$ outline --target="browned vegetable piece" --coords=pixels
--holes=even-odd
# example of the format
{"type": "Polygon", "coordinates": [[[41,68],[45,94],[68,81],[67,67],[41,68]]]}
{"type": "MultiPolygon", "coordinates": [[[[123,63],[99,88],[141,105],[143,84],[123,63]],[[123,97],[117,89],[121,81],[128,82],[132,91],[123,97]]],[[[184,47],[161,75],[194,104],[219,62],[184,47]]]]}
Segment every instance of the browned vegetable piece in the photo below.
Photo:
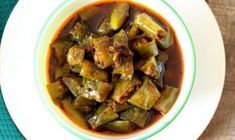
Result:
{"type": "Polygon", "coordinates": [[[177,88],[172,87],[167,85],[166,86],[165,84],[164,89],[162,92],[160,99],[155,102],[157,103],[155,103],[153,108],[157,110],[158,110],[164,114],[166,114],[171,108],[175,102],[177,98],[179,93],[179,89],[177,88]]]}
{"type": "Polygon", "coordinates": [[[158,50],[156,42],[154,38],[147,36],[143,35],[145,36],[140,36],[132,40],[131,47],[131,48],[133,51],[135,53],[139,55],[144,58],[147,58],[158,55],[158,50]]]}
{"type": "Polygon", "coordinates": [[[122,104],[118,103],[114,100],[113,99],[109,99],[108,102],[109,104],[115,112],[119,112],[127,109],[131,107],[133,106],[127,103],[126,102],[122,104]]]}
{"type": "Polygon", "coordinates": [[[134,55],[133,54],[128,45],[128,37],[125,31],[123,30],[120,31],[113,36],[113,46],[112,46],[108,49],[113,53],[113,57],[114,67],[117,68],[121,66],[119,65],[122,65],[125,59],[125,57],[129,57],[134,55]]]}
{"type": "Polygon", "coordinates": [[[136,36],[139,32],[139,31],[138,27],[134,24],[132,24],[131,27],[127,32],[128,38],[131,39],[136,36]]]}
{"type": "Polygon", "coordinates": [[[74,65],[78,66],[81,66],[84,58],[85,53],[85,49],[81,47],[77,44],[75,45],[69,49],[67,56],[67,61],[69,65],[76,66],[74,65]]]}
{"type": "Polygon", "coordinates": [[[144,80],[143,84],[141,86],[131,97],[128,101],[130,103],[142,109],[147,110],[151,109],[155,102],[159,99],[161,95],[157,88],[155,86],[151,81],[149,78],[145,77],[144,80]]]}
{"type": "Polygon", "coordinates": [[[80,74],[82,77],[94,80],[107,81],[108,79],[108,75],[106,71],[98,69],[95,65],[95,64],[90,61],[86,60],[84,60],[82,66],[80,74]]]}
{"type": "Polygon", "coordinates": [[[112,63],[112,57],[113,57],[112,53],[110,53],[108,49],[109,47],[112,43],[109,37],[105,36],[104,36],[102,37],[101,37],[93,39],[94,48],[95,50],[94,57],[95,63],[99,68],[104,69],[112,65],[113,61],[112,63]]]}
{"type": "Polygon", "coordinates": [[[121,79],[131,80],[133,76],[134,72],[133,61],[133,57],[131,56],[129,57],[127,57],[126,60],[124,60],[123,64],[119,67],[114,69],[113,72],[113,74],[116,74],[121,75],[121,79]]]}
{"type": "Polygon", "coordinates": [[[113,43],[116,47],[123,46],[128,46],[128,37],[125,31],[123,30],[121,30],[113,36],[113,43]]]}
{"type": "Polygon", "coordinates": [[[125,103],[127,101],[128,97],[132,91],[133,91],[135,86],[140,85],[141,82],[135,77],[131,80],[125,80],[121,79],[117,81],[112,95],[111,98],[115,100],[117,102],[121,104],[125,103]]]}
{"type": "Polygon", "coordinates": [[[93,41],[94,38],[98,38],[99,36],[93,33],[90,33],[88,37],[84,38],[82,42],[80,44],[85,50],[85,52],[89,53],[93,52],[94,48],[92,47],[94,46],[93,41]]]}
{"type": "Polygon", "coordinates": [[[126,57],[134,56],[133,55],[133,54],[128,45],[128,38],[126,32],[123,30],[121,30],[113,36],[113,47],[112,45],[109,49],[111,53],[112,51],[113,55],[113,63],[115,68],[117,68],[121,66],[125,61],[126,57]]]}
{"type": "Polygon", "coordinates": [[[133,55],[132,51],[130,50],[128,46],[121,46],[117,47],[110,48],[111,50],[112,53],[113,51],[113,62],[114,68],[118,68],[122,65],[124,65],[126,61],[128,61],[129,58],[130,60],[133,55]]]}
{"type": "Polygon", "coordinates": [[[158,67],[158,65],[156,61],[155,57],[151,57],[145,62],[146,63],[139,68],[142,72],[143,72],[148,76],[152,77],[159,78],[160,74],[158,67]]]}
{"type": "Polygon", "coordinates": [[[113,87],[111,84],[104,82],[96,80],[83,79],[83,85],[84,85],[80,92],[80,95],[90,100],[96,100],[98,102],[104,102],[108,96],[111,91],[113,87]]]}

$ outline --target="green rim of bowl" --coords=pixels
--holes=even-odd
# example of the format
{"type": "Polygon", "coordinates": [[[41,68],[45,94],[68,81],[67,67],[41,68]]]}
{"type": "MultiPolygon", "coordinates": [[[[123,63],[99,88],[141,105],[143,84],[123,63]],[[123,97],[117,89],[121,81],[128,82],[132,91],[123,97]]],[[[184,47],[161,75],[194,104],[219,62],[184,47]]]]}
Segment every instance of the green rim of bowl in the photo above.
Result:
{"type": "MultiPolygon", "coordinates": [[[[189,89],[188,94],[185,100],[182,104],[178,110],[171,119],[164,124],[158,129],[150,133],[148,133],[138,138],[139,139],[145,139],[153,136],[161,131],[169,125],[179,114],[182,110],[186,104],[191,94],[195,79],[196,67],[196,58],[194,45],[193,40],[187,27],[185,23],[181,17],[176,11],[173,7],[164,0],[160,0],[163,4],[167,6],[177,17],[181,22],[184,28],[187,33],[188,37],[190,40],[192,52],[192,59],[193,63],[191,84],[189,89]]],[[[40,42],[43,37],[42,35],[46,32],[46,28],[49,24],[52,19],[57,15],[62,8],[64,6],[70,2],[72,1],[64,0],[64,2],[63,2],[57,7],[55,9],[52,13],[47,19],[46,21],[43,25],[40,31],[36,44],[35,57],[37,58],[34,60],[38,60],[39,56],[40,48],[40,42]]],[[[63,128],[67,130],[73,134],[83,139],[90,139],[95,137],[93,137],[82,133],[78,131],[75,132],[75,131],[68,127],[56,117],[54,115],[56,114],[48,107],[47,107],[49,111],[63,127],[63,128]]],[[[38,66],[36,62],[35,65],[34,69],[35,67],[36,85],[37,85],[40,92],[41,94],[41,90],[43,92],[39,85],[40,81],[37,75],[39,74],[38,70],[38,66]]],[[[44,100],[43,96],[39,96],[43,98],[41,99],[44,100]]]]}

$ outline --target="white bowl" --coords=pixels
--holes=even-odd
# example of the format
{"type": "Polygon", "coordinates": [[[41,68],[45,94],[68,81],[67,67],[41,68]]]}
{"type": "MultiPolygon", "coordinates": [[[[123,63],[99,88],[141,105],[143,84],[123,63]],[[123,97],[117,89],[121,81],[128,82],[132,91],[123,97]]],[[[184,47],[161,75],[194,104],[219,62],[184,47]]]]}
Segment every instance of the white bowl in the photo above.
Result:
{"type": "Polygon", "coordinates": [[[158,122],[142,131],[132,134],[115,137],[102,135],[94,133],[90,133],[90,131],[82,129],[75,124],[69,119],[66,116],[52,101],[50,97],[46,88],[47,80],[47,68],[46,68],[49,45],[54,36],[56,32],[64,21],[80,8],[86,5],[101,0],[69,0],[71,1],[66,1],[59,6],[48,19],[44,25],[39,36],[37,45],[36,56],[35,71],[36,69],[36,77],[42,98],[51,113],[58,122],[63,127],[68,131],[81,138],[86,139],[144,139],[156,134],[161,131],[166,127],[176,118],[183,108],[187,101],[191,93],[195,77],[196,61],[193,43],[189,32],[184,22],[177,12],[169,5],[163,0],[130,0],[144,5],[148,7],[154,11],[159,14],[171,24],[175,31],[180,45],[181,47],[184,64],[183,70],[184,72],[181,91],[178,98],[176,102],[169,112],[161,119],[158,122]]]}

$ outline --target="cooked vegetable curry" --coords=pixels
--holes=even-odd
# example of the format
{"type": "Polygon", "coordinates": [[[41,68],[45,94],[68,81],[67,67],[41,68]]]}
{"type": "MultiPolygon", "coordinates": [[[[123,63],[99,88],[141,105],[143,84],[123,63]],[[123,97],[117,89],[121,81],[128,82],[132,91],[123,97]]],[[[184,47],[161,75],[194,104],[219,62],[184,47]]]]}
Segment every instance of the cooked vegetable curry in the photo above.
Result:
{"type": "Polygon", "coordinates": [[[183,63],[179,45],[173,29],[162,17],[143,6],[132,2],[112,2],[101,2],[86,6],[74,14],[69,19],[58,31],[50,46],[48,65],[48,76],[49,82],[47,86],[48,91],[52,99],[74,123],[83,128],[96,132],[104,134],[129,134],[143,129],[155,123],[169,111],[175,102],[179,94],[183,73],[183,63]]]}

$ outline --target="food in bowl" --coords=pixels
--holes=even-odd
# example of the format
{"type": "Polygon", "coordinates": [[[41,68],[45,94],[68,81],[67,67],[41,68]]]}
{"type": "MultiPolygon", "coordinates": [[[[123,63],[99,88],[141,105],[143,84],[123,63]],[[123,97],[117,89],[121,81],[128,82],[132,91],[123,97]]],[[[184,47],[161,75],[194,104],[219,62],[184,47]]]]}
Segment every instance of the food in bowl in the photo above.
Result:
{"type": "Polygon", "coordinates": [[[53,102],[76,124],[82,128],[104,134],[129,134],[137,131],[142,130],[155,123],[169,111],[174,104],[179,94],[183,77],[183,63],[180,46],[177,42],[177,38],[172,27],[164,18],[154,12],[143,6],[133,2],[119,2],[106,1],[89,5],[79,10],[68,19],[58,30],[53,39],[50,46],[48,64],[48,83],[47,88],[53,102]]]}

